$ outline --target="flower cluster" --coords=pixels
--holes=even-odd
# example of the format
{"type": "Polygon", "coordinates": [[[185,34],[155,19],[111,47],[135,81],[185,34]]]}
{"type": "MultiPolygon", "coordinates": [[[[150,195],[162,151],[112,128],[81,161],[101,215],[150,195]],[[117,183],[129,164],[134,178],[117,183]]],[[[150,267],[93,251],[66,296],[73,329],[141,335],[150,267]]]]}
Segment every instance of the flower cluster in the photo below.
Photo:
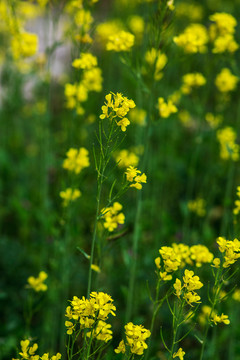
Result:
{"type": "Polygon", "coordinates": [[[126,149],[125,149],[118,151],[115,155],[115,159],[118,164],[118,166],[122,168],[126,168],[130,166],[137,166],[139,161],[139,157],[133,152],[130,151],[126,149]]]}
{"type": "Polygon", "coordinates": [[[217,138],[220,144],[220,157],[224,160],[232,159],[233,161],[237,161],[239,158],[239,146],[236,142],[237,135],[236,134],[232,127],[224,127],[226,128],[219,129],[217,132],[217,138]]]}
{"type": "Polygon", "coordinates": [[[116,118],[120,118],[120,120],[116,122],[119,127],[121,127],[121,131],[126,131],[126,127],[130,124],[130,121],[125,117],[128,113],[130,109],[134,108],[136,106],[133,100],[130,100],[126,97],[119,93],[113,94],[115,93],[111,93],[105,96],[106,101],[104,105],[102,107],[102,114],[100,115],[100,119],[110,118],[111,120],[116,118]]]}
{"type": "MultiPolygon", "coordinates": [[[[36,343],[33,344],[33,346],[28,346],[30,345],[30,341],[27,339],[28,340],[23,340],[20,342],[21,350],[19,353],[20,357],[21,360],[60,360],[61,358],[61,354],[59,353],[56,354],[51,357],[49,357],[49,353],[46,353],[41,356],[35,354],[38,348],[38,344],[36,343]]],[[[14,360],[20,360],[18,359],[11,359],[14,360]]]]}
{"type": "Polygon", "coordinates": [[[63,200],[63,206],[68,206],[70,202],[74,201],[81,196],[81,194],[80,190],[76,189],[68,188],[64,191],[61,191],[60,194],[60,196],[63,200]]]}
{"type": "Polygon", "coordinates": [[[185,29],[183,33],[178,36],[174,37],[173,40],[177,45],[183,48],[186,53],[198,53],[198,52],[202,53],[206,52],[207,48],[206,45],[208,41],[208,34],[206,29],[203,25],[195,23],[190,25],[185,29]]]}
{"type": "Polygon", "coordinates": [[[198,245],[194,245],[190,247],[188,245],[181,243],[173,243],[171,247],[162,246],[159,251],[163,261],[163,265],[161,268],[161,258],[159,257],[155,259],[155,263],[157,267],[160,271],[160,278],[164,280],[171,280],[172,278],[171,272],[178,270],[178,268],[183,268],[187,264],[193,266],[200,267],[206,263],[211,263],[213,259],[213,255],[206,246],[200,244],[198,245]]]}
{"type": "Polygon", "coordinates": [[[198,216],[201,217],[205,216],[206,212],[205,205],[206,207],[206,202],[205,200],[201,198],[197,198],[197,199],[189,201],[187,205],[189,210],[194,213],[198,216]]]}
{"type": "Polygon", "coordinates": [[[81,115],[84,114],[84,110],[82,106],[83,102],[87,101],[89,92],[93,91],[96,92],[100,92],[102,89],[102,73],[101,69],[97,65],[97,58],[90,53],[81,53],[79,58],[76,59],[72,62],[72,66],[75,68],[83,71],[81,75],[81,81],[73,84],[69,83],[65,84],[65,96],[67,101],[65,106],[70,109],[76,109],[77,114],[81,115]]]}
{"type": "Polygon", "coordinates": [[[111,313],[114,317],[116,308],[113,304],[113,300],[110,295],[102,292],[92,292],[90,295],[90,299],[86,299],[83,296],[81,300],[78,297],[74,296],[72,301],[69,301],[71,305],[66,308],[66,313],[65,315],[69,320],[64,323],[67,329],[67,334],[71,335],[78,327],[82,330],[83,329],[91,329],[91,331],[87,333],[87,336],[92,336],[97,339],[105,342],[109,341],[112,337],[111,325],[107,324],[106,321],[111,313]]]}
{"type": "Polygon", "coordinates": [[[215,80],[215,84],[219,91],[223,93],[227,93],[236,89],[238,81],[239,81],[238,77],[232,74],[230,70],[227,68],[223,68],[219,74],[217,75],[215,80]]]}
{"type": "Polygon", "coordinates": [[[148,65],[148,70],[147,70],[149,73],[149,66],[154,69],[154,79],[157,81],[161,79],[163,75],[162,71],[166,64],[168,59],[166,55],[155,48],[151,48],[150,50],[146,52],[145,56],[145,60],[148,65]]]}
{"type": "Polygon", "coordinates": [[[164,246],[159,249],[160,256],[162,257],[158,257],[155,259],[155,263],[158,269],[160,270],[159,275],[161,280],[168,281],[172,279],[172,277],[171,273],[175,271],[180,267],[181,263],[181,257],[172,247],[164,246]],[[163,262],[163,266],[161,266],[161,258],[163,262]]]}
{"type": "Polygon", "coordinates": [[[90,53],[81,53],[80,56],[81,57],[76,59],[72,62],[72,66],[77,69],[84,69],[82,70],[88,69],[86,70],[92,69],[92,68],[97,66],[97,58],[90,53]]]}
{"type": "MultiPolygon", "coordinates": [[[[224,253],[224,257],[223,268],[227,268],[231,265],[235,263],[240,256],[240,241],[237,239],[232,240],[234,241],[227,240],[223,237],[218,237],[217,239],[217,243],[219,247],[220,252],[224,253]]],[[[216,258],[212,261],[215,267],[219,267],[220,265],[220,259],[216,258]]]]}
{"type": "Polygon", "coordinates": [[[114,51],[119,52],[126,51],[130,51],[134,44],[135,36],[132,34],[128,32],[124,31],[120,31],[119,33],[113,34],[109,36],[108,41],[106,45],[106,49],[109,51],[114,51]]]}
{"type": "Polygon", "coordinates": [[[28,284],[27,287],[29,287],[33,289],[34,291],[38,292],[42,291],[46,291],[48,287],[47,286],[44,282],[47,278],[48,276],[46,272],[42,271],[41,271],[38,276],[37,278],[30,276],[27,280],[28,284]]]}
{"type": "Polygon", "coordinates": [[[209,35],[212,42],[213,40],[213,48],[212,53],[219,53],[228,52],[232,53],[236,51],[239,47],[234,38],[235,29],[237,22],[235,18],[231,15],[223,12],[224,13],[215,13],[208,18],[213,22],[209,29],[209,35]]]}
{"type": "Polygon", "coordinates": [[[189,74],[185,74],[182,78],[183,84],[180,89],[183,94],[190,94],[194,88],[200,87],[206,84],[206,80],[204,76],[200,73],[187,73],[189,74]]]}
{"type": "Polygon", "coordinates": [[[126,325],[125,324],[126,344],[122,339],[119,345],[115,350],[116,353],[126,353],[126,349],[127,345],[130,349],[130,353],[138,355],[143,355],[144,350],[147,349],[146,339],[150,337],[151,333],[150,331],[146,329],[141,325],[135,325],[131,322],[126,325]]]}
{"type": "Polygon", "coordinates": [[[63,168],[69,171],[72,171],[76,173],[74,174],[79,174],[84,168],[89,167],[90,163],[89,162],[89,158],[88,154],[89,154],[88,150],[82,147],[79,150],[74,148],[70,148],[66,153],[67,157],[63,162],[63,168]]]}
{"type": "Polygon", "coordinates": [[[179,348],[178,351],[173,354],[173,358],[179,357],[180,360],[184,360],[184,357],[185,353],[182,348],[179,348]]]}
{"type": "Polygon", "coordinates": [[[196,290],[200,289],[203,285],[200,281],[199,277],[194,275],[194,272],[186,269],[184,273],[183,280],[183,284],[182,286],[181,280],[177,278],[173,286],[176,292],[175,294],[179,299],[183,293],[183,298],[188,304],[192,306],[193,303],[199,303],[201,298],[200,297],[195,291],[196,290]]]}
{"type": "Polygon", "coordinates": [[[132,167],[134,166],[129,166],[126,171],[125,173],[126,175],[127,181],[132,182],[134,182],[129,186],[131,187],[135,187],[137,190],[141,190],[142,188],[142,183],[146,183],[147,181],[147,177],[145,173],[141,173],[141,171],[136,168],[132,167]]]}
{"type": "Polygon", "coordinates": [[[234,205],[235,203],[235,208],[233,209],[233,213],[234,215],[238,215],[240,211],[240,186],[238,186],[237,189],[237,193],[236,193],[238,198],[239,199],[235,200],[234,205]]]}
{"type": "Polygon", "coordinates": [[[209,250],[206,246],[200,244],[198,245],[194,245],[190,247],[190,259],[195,262],[196,267],[200,267],[205,263],[211,263],[212,261],[214,256],[209,250]]]}
{"type": "Polygon", "coordinates": [[[224,315],[222,312],[221,316],[217,315],[218,314],[213,315],[212,319],[211,319],[214,323],[216,325],[219,323],[223,323],[227,325],[231,324],[230,323],[230,320],[228,319],[228,315],[224,315]]]}
{"type": "Polygon", "coordinates": [[[36,34],[25,32],[20,32],[15,35],[12,39],[11,44],[11,48],[13,56],[16,60],[22,57],[29,57],[34,56],[38,49],[38,37],[36,34]]]}
{"type": "Polygon", "coordinates": [[[211,128],[215,129],[216,128],[222,123],[223,119],[221,115],[215,115],[212,113],[208,112],[207,114],[206,112],[205,119],[211,128]]]}
{"type": "Polygon", "coordinates": [[[114,231],[120,224],[124,224],[125,220],[125,217],[123,213],[119,211],[123,210],[122,209],[122,205],[120,203],[116,202],[115,202],[112,207],[109,207],[102,209],[101,213],[104,219],[104,228],[105,228],[110,232],[114,231]]]}
{"type": "Polygon", "coordinates": [[[176,113],[178,110],[176,106],[174,105],[173,101],[169,99],[166,103],[162,97],[159,98],[158,99],[158,108],[160,116],[164,118],[168,118],[172,113],[176,113]]]}

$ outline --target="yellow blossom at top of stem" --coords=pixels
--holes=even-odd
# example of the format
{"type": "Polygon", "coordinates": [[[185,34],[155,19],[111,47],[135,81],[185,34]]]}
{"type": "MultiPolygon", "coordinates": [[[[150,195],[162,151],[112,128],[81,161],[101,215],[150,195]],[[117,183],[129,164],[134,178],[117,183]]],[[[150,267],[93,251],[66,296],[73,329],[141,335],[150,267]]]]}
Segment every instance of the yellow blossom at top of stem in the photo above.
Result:
{"type": "Polygon", "coordinates": [[[80,55],[80,58],[76,59],[72,62],[72,65],[74,68],[87,70],[92,69],[92,68],[97,66],[97,58],[93,55],[90,53],[83,53],[83,51],[80,55]]]}
{"type": "Polygon", "coordinates": [[[240,289],[236,289],[233,294],[232,297],[234,300],[240,302],[240,289]]]}
{"type": "Polygon", "coordinates": [[[44,282],[47,278],[48,276],[46,272],[42,271],[41,271],[38,276],[37,278],[36,278],[32,276],[27,279],[28,285],[31,288],[35,291],[37,292],[42,291],[46,291],[48,287],[47,286],[44,282]]]}
{"type": "Polygon", "coordinates": [[[118,354],[119,353],[123,353],[123,355],[126,351],[126,349],[125,345],[124,340],[121,340],[117,348],[113,351],[116,351],[114,352],[118,354]]]}
{"type": "Polygon", "coordinates": [[[231,159],[236,162],[239,158],[239,146],[236,142],[237,135],[233,128],[229,127],[224,127],[226,128],[219,129],[217,132],[217,138],[220,144],[220,156],[223,160],[227,160],[231,159]]]}
{"type": "MultiPolygon", "coordinates": [[[[143,355],[144,350],[147,349],[146,339],[151,336],[151,332],[143,327],[142,325],[135,325],[131,322],[126,325],[125,326],[125,331],[127,343],[125,346],[129,346],[132,354],[141,355],[143,355]]],[[[121,348],[124,349],[122,344],[121,348]]]]}
{"type": "Polygon", "coordinates": [[[194,275],[194,272],[186,269],[184,273],[183,280],[183,286],[181,283],[180,279],[176,279],[175,283],[173,286],[176,292],[175,294],[179,299],[183,293],[183,298],[190,306],[194,306],[191,304],[195,303],[199,303],[201,298],[200,297],[195,291],[196,290],[200,289],[203,285],[200,281],[199,277],[194,275]]]}
{"type": "Polygon", "coordinates": [[[147,113],[144,109],[135,108],[130,112],[129,116],[130,120],[134,123],[140,126],[144,126],[146,125],[146,121],[147,113]]]}
{"type": "Polygon", "coordinates": [[[38,36],[35,34],[24,32],[22,32],[14,35],[11,42],[11,48],[13,56],[16,59],[34,56],[38,49],[38,36]]]}
{"type": "Polygon", "coordinates": [[[220,73],[216,76],[215,83],[216,86],[220,92],[225,93],[232,91],[236,89],[239,78],[231,73],[230,69],[226,68],[223,68],[220,73]]]}
{"type": "Polygon", "coordinates": [[[168,100],[166,103],[162,97],[161,97],[159,98],[158,99],[158,108],[160,116],[164,118],[168,118],[171,114],[176,113],[178,110],[176,106],[174,104],[172,100],[168,100]]]}
{"type": "Polygon", "coordinates": [[[106,101],[102,107],[102,114],[100,115],[100,119],[110,118],[111,120],[116,118],[120,118],[120,120],[115,123],[120,127],[122,131],[126,131],[126,127],[130,124],[130,121],[125,117],[129,111],[131,109],[135,107],[136,106],[133,100],[131,100],[119,93],[113,94],[115,93],[109,93],[109,94],[105,96],[106,101]]]}
{"type": "Polygon", "coordinates": [[[87,332],[86,336],[95,338],[98,340],[106,342],[110,341],[112,338],[112,334],[111,325],[106,323],[105,321],[100,320],[97,322],[97,326],[91,331],[87,332]]]}
{"type": "Polygon", "coordinates": [[[110,232],[111,232],[117,229],[118,225],[123,224],[124,224],[125,220],[125,217],[123,213],[119,211],[123,210],[122,209],[122,205],[120,203],[116,202],[114,202],[113,206],[102,209],[101,213],[102,213],[104,219],[104,223],[103,226],[110,232]]]}
{"type": "Polygon", "coordinates": [[[109,36],[108,41],[106,45],[106,49],[109,51],[114,51],[119,52],[126,51],[130,51],[134,44],[135,37],[134,36],[134,35],[128,32],[124,31],[120,31],[119,33],[115,34],[109,36]]]}
{"type": "Polygon", "coordinates": [[[189,210],[194,213],[200,217],[203,217],[206,213],[206,202],[205,200],[201,198],[197,198],[197,199],[189,201],[187,205],[189,210]]]}
{"type": "Polygon", "coordinates": [[[125,168],[131,166],[137,166],[139,162],[139,158],[135,153],[130,151],[126,149],[125,149],[118,151],[115,155],[115,159],[118,164],[119,167],[121,168],[125,168]]]}
{"type": "Polygon", "coordinates": [[[240,186],[238,186],[237,189],[237,194],[238,200],[235,200],[234,205],[235,203],[235,208],[233,209],[233,213],[234,215],[238,215],[240,211],[240,186]]]}
{"type": "Polygon", "coordinates": [[[134,187],[139,190],[143,189],[142,188],[142,183],[146,183],[147,181],[147,177],[145,173],[142,173],[141,175],[141,171],[136,168],[132,167],[134,166],[129,166],[126,171],[125,173],[126,175],[127,181],[131,182],[135,182],[129,186],[132,187],[134,187]]]}
{"type": "Polygon", "coordinates": [[[106,321],[111,313],[114,317],[116,308],[113,304],[113,300],[110,295],[102,292],[91,292],[89,300],[84,297],[80,299],[76,296],[74,296],[72,301],[70,301],[70,306],[67,307],[65,316],[72,321],[67,321],[65,325],[69,334],[71,334],[74,330],[74,322],[79,322],[81,329],[92,328],[98,319],[99,320],[106,321]]]}
{"type": "Polygon", "coordinates": [[[179,357],[180,360],[184,360],[184,357],[185,353],[182,348],[179,348],[178,351],[173,354],[173,358],[179,357]]]}
{"type": "Polygon", "coordinates": [[[206,78],[200,73],[187,73],[189,74],[185,74],[182,78],[183,84],[180,90],[184,94],[190,94],[194,88],[200,87],[206,84],[206,78]]]}
{"type": "Polygon", "coordinates": [[[228,319],[228,315],[224,315],[222,312],[221,316],[220,316],[216,314],[215,314],[211,320],[213,321],[216,326],[219,323],[223,323],[227,325],[231,324],[230,323],[230,320],[228,319]]]}
{"type": "Polygon", "coordinates": [[[76,189],[68,188],[64,191],[62,191],[60,192],[60,196],[63,200],[63,206],[67,206],[70,202],[74,201],[81,196],[81,194],[80,190],[76,189]]]}
{"type": "Polygon", "coordinates": [[[21,352],[20,350],[19,355],[24,359],[32,359],[33,357],[34,356],[34,358],[38,359],[39,357],[38,355],[34,355],[35,353],[36,352],[38,348],[38,344],[36,343],[34,343],[32,347],[29,347],[30,343],[31,342],[27,339],[28,340],[23,340],[20,342],[21,348],[21,352]]]}
{"type": "Polygon", "coordinates": [[[141,39],[144,31],[144,27],[145,25],[144,20],[141,16],[137,15],[132,15],[128,20],[128,25],[130,29],[136,37],[136,39],[141,39]]]}
{"type": "MultiPolygon", "coordinates": [[[[145,60],[148,65],[148,67],[151,66],[151,67],[155,66],[154,78],[155,80],[159,80],[162,78],[163,74],[161,71],[162,71],[166,64],[168,59],[167,60],[167,56],[159,50],[155,48],[152,48],[146,52],[145,56],[145,60]]],[[[149,69],[146,70],[149,72],[149,69]]]]}
{"type": "Polygon", "coordinates": [[[197,24],[192,24],[187,27],[180,35],[173,38],[173,40],[178,46],[183,48],[186,53],[199,53],[197,52],[203,53],[207,51],[208,36],[206,28],[203,25],[195,23],[197,24]]]}
{"type": "Polygon", "coordinates": [[[209,17],[210,20],[215,23],[215,31],[217,30],[221,35],[228,34],[233,34],[235,31],[235,27],[237,26],[237,22],[235,18],[230,14],[223,12],[217,12],[210,16],[209,17]]]}
{"type": "Polygon", "coordinates": [[[237,239],[232,240],[234,241],[227,240],[223,237],[218,237],[217,239],[217,243],[219,247],[220,252],[224,253],[224,258],[223,267],[226,268],[235,263],[240,257],[240,241],[237,239]]]}
{"type": "Polygon", "coordinates": [[[63,163],[63,168],[74,172],[78,175],[82,170],[82,169],[90,166],[88,153],[89,154],[88,150],[82,147],[79,150],[74,148],[70,148],[66,154],[67,156],[63,163]]]}
{"type": "Polygon", "coordinates": [[[96,26],[96,30],[97,40],[98,41],[103,45],[107,45],[105,44],[107,43],[109,38],[112,34],[116,34],[125,29],[124,28],[123,24],[118,20],[120,19],[115,19],[113,20],[107,21],[99,24],[96,26]]]}
{"type": "Polygon", "coordinates": [[[216,128],[222,123],[223,119],[224,118],[220,115],[215,115],[212,113],[208,112],[207,114],[206,112],[205,119],[211,128],[215,129],[216,128]]]}

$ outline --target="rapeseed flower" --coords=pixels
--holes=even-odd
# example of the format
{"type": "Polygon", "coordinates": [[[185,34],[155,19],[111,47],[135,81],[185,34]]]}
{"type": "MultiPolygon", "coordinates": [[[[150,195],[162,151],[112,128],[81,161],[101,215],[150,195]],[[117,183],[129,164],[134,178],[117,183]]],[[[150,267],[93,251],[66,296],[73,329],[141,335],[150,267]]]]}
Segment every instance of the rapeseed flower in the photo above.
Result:
{"type": "Polygon", "coordinates": [[[132,182],[134,183],[130,185],[130,187],[134,187],[138,190],[141,190],[142,188],[142,183],[146,183],[147,181],[147,177],[145,173],[142,173],[141,175],[141,171],[136,168],[132,167],[134,166],[129,166],[126,171],[125,173],[126,175],[127,181],[132,182]]]}
{"type": "Polygon", "coordinates": [[[119,345],[115,350],[116,353],[125,353],[126,351],[126,347],[129,347],[132,354],[141,355],[143,355],[144,350],[147,349],[146,339],[151,336],[151,332],[143,327],[142,325],[135,325],[131,322],[126,325],[125,324],[126,344],[122,339],[119,345]]]}
{"type": "Polygon", "coordinates": [[[176,44],[177,45],[183,48],[186,53],[199,53],[197,52],[203,53],[207,51],[208,36],[206,28],[203,25],[195,23],[197,24],[192,24],[187,27],[182,34],[173,38],[173,40],[176,44]]]}
{"type": "Polygon", "coordinates": [[[48,287],[47,286],[44,282],[47,278],[48,276],[46,272],[42,271],[41,271],[38,276],[37,278],[30,276],[27,280],[28,284],[27,286],[31,288],[35,291],[38,292],[42,291],[46,291],[48,287]]]}
{"type": "Polygon", "coordinates": [[[184,357],[185,353],[182,348],[179,348],[178,351],[173,354],[173,358],[179,357],[180,360],[184,360],[184,357]]]}
{"type": "Polygon", "coordinates": [[[239,158],[239,146],[236,142],[237,135],[233,128],[229,127],[224,127],[226,128],[220,129],[217,132],[217,138],[220,144],[220,156],[223,160],[227,160],[231,159],[236,162],[239,158]]]}
{"type": "Polygon", "coordinates": [[[131,109],[135,107],[136,106],[133,100],[129,100],[126,96],[125,98],[121,93],[111,93],[105,96],[106,101],[102,107],[102,114],[100,115],[100,119],[110,118],[110,120],[111,120],[115,119],[117,126],[121,127],[121,129],[124,133],[126,131],[126,127],[130,124],[130,121],[125,117],[129,111],[131,109]],[[121,120],[116,120],[117,116],[121,120]]]}
{"type": "Polygon", "coordinates": [[[113,206],[102,209],[101,213],[104,219],[104,223],[103,226],[110,232],[114,231],[120,224],[124,224],[125,220],[125,217],[123,213],[119,211],[123,210],[122,209],[122,205],[120,203],[116,202],[114,202],[113,206]]]}
{"type": "Polygon", "coordinates": [[[238,77],[232,74],[230,70],[227,68],[223,68],[219,74],[217,76],[215,80],[215,84],[219,91],[223,93],[227,93],[236,89],[238,81],[239,81],[238,77]]]}
{"type": "Polygon", "coordinates": [[[124,31],[120,31],[120,32],[109,36],[108,41],[106,45],[106,49],[109,51],[114,51],[119,52],[126,51],[130,51],[134,44],[135,36],[132,34],[128,32],[124,31]]]}
{"type": "Polygon", "coordinates": [[[171,114],[176,113],[178,110],[176,106],[174,105],[173,101],[169,99],[166,103],[162,97],[159,98],[158,99],[158,108],[160,116],[164,118],[168,118],[171,114]]]}
{"type": "Polygon", "coordinates": [[[213,321],[216,326],[219,323],[223,323],[227,325],[231,324],[230,323],[230,320],[228,319],[228,315],[224,315],[222,312],[221,316],[220,316],[216,314],[213,316],[211,320],[213,321]]]}
{"type": "Polygon", "coordinates": [[[68,206],[70,202],[74,201],[81,196],[81,194],[80,190],[76,189],[68,188],[64,191],[61,191],[60,194],[60,196],[63,200],[63,206],[68,206]]]}
{"type": "Polygon", "coordinates": [[[64,161],[63,164],[63,168],[69,171],[72,171],[76,173],[74,174],[79,174],[83,169],[90,166],[89,159],[89,154],[88,150],[82,147],[79,150],[74,148],[70,148],[66,153],[67,157],[64,161]]]}

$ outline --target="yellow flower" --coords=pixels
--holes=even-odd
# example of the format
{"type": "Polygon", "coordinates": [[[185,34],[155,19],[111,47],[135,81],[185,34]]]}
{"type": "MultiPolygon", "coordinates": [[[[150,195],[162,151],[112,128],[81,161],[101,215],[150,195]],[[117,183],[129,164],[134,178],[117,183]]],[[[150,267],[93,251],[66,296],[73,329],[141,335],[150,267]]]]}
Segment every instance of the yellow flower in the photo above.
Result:
{"type": "Polygon", "coordinates": [[[184,94],[190,94],[194,88],[200,87],[206,84],[206,80],[204,76],[200,73],[187,73],[189,74],[185,74],[182,78],[183,82],[183,84],[181,88],[181,92],[184,94]]]}
{"type": "Polygon", "coordinates": [[[125,51],[130,51],[134,44],[135,36],[132,34],[128,32],[124,31],[121,31],[117,33],[109,36],[108,41],[106,45],[106,49],[109,51],[114,51],[118,52],[125,51]]]}
{"type": "Polygon", "coordinates": [[[67,206],[70,202],[74,201],[81,196],[81,194],[80,190],[76,189],[68,188],[64,191],[61,191],[60,193],[60,197],[64,200],[63,202],[63,206],[67,206]]]}
{"type": "Polygon", "coordinates": [[[126,175],[127,181],[131,182],[135,182],[129,186],[132,187],[134,187],[139,190],[143,189],[142,188],[142,183],[146,183],[147,181],[147,177],[145,173],[142,173],[141,175],[141,171],[136,168],[132,167],[134,166],[129,166],[126,171],[125,173],[126,175]]]}
{"type": "Polygon", "coordinates": [[[124,132],[126,131],[126,127],[130,124],[130,121],[126,118],[124,118],[117,122],[117,125],[120,126],[122,131],[124,132]]]}
{"type": "Polygon", "coordinates": [[[227,68],[223,68],[219,74],[217,76],[215,80],[215,84],[219,91],[223,93],[227,93],[227,92],[235,90],[237,86],[237,84],[239,80],[237,76],[233,75],[229,69],[227,68]]]}
{"type": "Polygon", "coordinates": [[[232,159],[233,161],[237,161],[239,158],[239,146],[236,142],[237,135],[232,127],[225,127],[225,128],[219,129],[217,132],[217,138],[220,144],[220,157],[224,160],[232,159]]]}
{"type": "Polygon", "coordinates": [[[179,46],[183,48],[186,53],[198,53],[198,52],[202,53],[206,52],[207,48],[206,45],[208,41],[208,36],[206,28],[203,25],[195,23],[197,24],[192,24],[187,27],[182,34],[173,38],[173,41],[179,46]]]}
{"type": "Polygon", "coordinates": [[[125,326],[125,332],[126,336],[127,344],[130,348],[130,350],[132,354],[143,355],[144,350],[148,347],[145,341],[151,334],[151,332],[143,327],[142,325],[135,325],[131,322],[126,325],[125,326]]]}
{"type": "Polygon", "coordinates": [[[168,102],[165,102],[163,98],[161,97],[159,98],[158,99],[158,108],[160,116],[164,118],[168,118],[172,113],[176,113],[178,110],[177,108],[171,100],[168,100],[168,102]]]}
{"type": "Polygon", "coordinates": [[[149,71],[149,66],[153,67],[154,66],[155,66],[154,79],[157,81],[161,79],[163,75],[163,73],[161,72],[165,66],[168,60],[166,55],[155,48],[151,48],[150,50],[146,52],[145,56],[145,60],[148,65],[148,67],[147,71],[149,71]]]}
{"type": "Polygon", "coordinates": [[[82,170],[83,169],[90,166],[88,153],[89,154],[88,150],[82,147],[79,150],[74,148],[70,148],[66,154],[67,156],[63,163],[63,168],[76,173],[77,174],[79,174],[82,170]]]}
{"type": "Polygon", "coordinates": [[[101,271],[100,267],[95,264],[92,264],[91,267],[92,270],[98,273],[102,272],[101,271]]]}
{"type": "Polygon", "coordinates": [[[48,287],[47,286],[44,282],[47,279],[48,275],[43,271],[42,271],[38,274],[40,275],[36,278],[35,278],[32,276],[27,279],[28,285],[31,288],[35,291],[37,292],[42,291],[46,291],[48,287]]]}
{"type": "Polygon", "coordinates": [[[16,60],[22,57],[28,57],[32,56],[37,52],[38,48],[38,38],[36,34],[28,33],[26,32],[22,32],[24,33],[15,34],[13,38],[12,37],[11,45],[13,56],[16,60]]]}
{"type": "Polygon", "coordinates": [[[121,150],[115,154],[115,159],[119,167],[123,168],[131,166],[135,166],[138,165],[139,159],[139,158],[134,152],[130,152],[129,150],[122,149],[124,150],[121,150]]]}
{"type": "Polygon", "coordinates": [[[126,348],[123,340],[121,340],[118,346],[114,351],[118,354],[119,353],[124,353],[126,352],[126,348]]]}
{"type": "Polygon", "coordinates": [[[205,200],[201,198],[198,198],[194,200],[188,202],[188,209],[192,212],[196,213],[199,217],[203,217],[206,213],[206,209],[205,208],[206,204],[205,200]]]}
{"type": "Polygon", "coordinates": [[[102,213],[104,219],[104,223],[103,226],[110,232],[114,231],[120,224],[124,224],[125,221],[125,217],[123,213],[119,211],[123,210],[122,209],[122,205],[120,204],[121,203],[115,202],[112,207],[103,208],[101,212],[101,215],[102,213]]]}
{"type": "Polygon", "coordinates": [[[182,286],[181,281],[177,278],[173,286],[176,291],[175,295],[179,298],[182,292],[182,286]]]}
{"type": "Polygon", "coordinates": [[[228,319],[228,315],[224,315],[222,312],[221,316],[218,316],[216,313],[211,320],[213,321],[216,326],[217,324],[218,323],[223,323],[227,325],[231,324],[230,323],[230,320],[228,319]]]}
{"type": "Polygon", "coordinates": [[[97,58],[90,53],[81,53],[80,56],[80,58],[74,60],[72,64],[73,67],[79,69],[88,69],[86,70],[92,69],[92,68],[97,66],[97,58]]]}
{"type": "Polygon", "coordinates": [[[173,358],[179,357],[180,360],[183,360],[184,358],[185,353],[182,348],[179,348],[178,351],[173,354],[173,358]]]}

